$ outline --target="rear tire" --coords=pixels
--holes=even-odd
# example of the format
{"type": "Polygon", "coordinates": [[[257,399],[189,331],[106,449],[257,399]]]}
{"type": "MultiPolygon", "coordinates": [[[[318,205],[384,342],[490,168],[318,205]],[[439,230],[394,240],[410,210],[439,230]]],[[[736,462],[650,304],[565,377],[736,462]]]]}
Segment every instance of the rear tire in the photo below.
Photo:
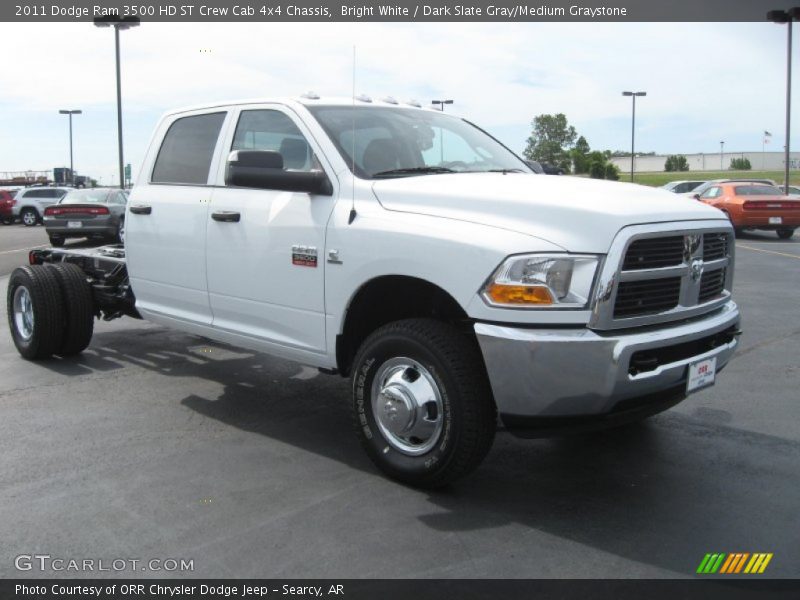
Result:
{"type": "Polygon", "coordinates": [[[480,352],[475,341],[450,325],[430,319],[409,319],[388,324],[372,333],[361,346],[354,362],[352,377],[354,425],[361,442],[372,461],[388,476],[414,486],[433,488],[446,485],[476,469],[491,448],[496,428],[496,410],[480,352]]]}
{"type": "Polygon", "coordinates": [[[65,243],[65,239],[61,237],[53,236],[49,236],[49,240],[51,245],[54,247],[63,247],[65,243]]]}
{"type": "Polygon", "coordinates": [[[64,331],[64,311],[63,295],[55,271],[42,265],[19,267],[13,271],[9,280],[7,296],[7,309],[9,325],[14,343],[18,351],[24,358],[32,360],[49,358],[61,348],[64,331]]]}
{"type": "Polygon", "coordinates": [[[776,233],[779,239],[790,239],[794,236],[795,229],[778,229],[776,233]]]}
{"type": "Polygon", "coordinates": [[[94,317],[94,302],[91,288],[82,270],[74,264],[64,263],[48,265],[56,274],[65,303],[65,319],[63,340],[60,347],[55,353],[62,356],[71,356],[81,353],[90,344],[93,333],[94,317]]]}
{"type": "Polygon", "coordinates": [[[31,208],[24,208],[20,213],[20,218],[22,222],[26,227],[30,227],[35,226],[39,223],[39,217],[38,213],[35,209],[31,208]]]}

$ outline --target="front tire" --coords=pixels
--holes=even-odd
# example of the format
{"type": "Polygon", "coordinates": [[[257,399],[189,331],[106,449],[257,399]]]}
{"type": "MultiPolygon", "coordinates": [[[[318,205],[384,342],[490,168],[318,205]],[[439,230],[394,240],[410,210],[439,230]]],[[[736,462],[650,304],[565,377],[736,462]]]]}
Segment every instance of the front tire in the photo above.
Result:
{"type": "Polygon", "coordinates": [[[21,211],[20,216],[21,221],[26,227],[30,227],[35,226],[39,223],[39,216],[36,210],[32,208],[26,208],[21,211]]]}
{"type": "Polygon", "coordinates": [[[414,486],[433,488],[446,485],[476,469],[491,448],[495,432],[496,412],[484,366],[476,342],[453,326],[430,319],[409,319],[388,324],[374,332],[364,341],[355,359],[352,376],[354,425],[364,448],[373,462],[390,477],[414,486]]]}
{"type": "Polygon", "coordinates": [[[63,297],[55,271],[42,265],[19,267],[13,271],[9,280],[7,296],[7,309],[9,325],[13,341],[18,351],[24,358],[32,360],[48,358],[61,349],[64,331],[64,307],[63,297]]]}
{"type": "Polygon", "coordinates": [[[795,232],[795,229],[778,229],[776,233],[777,233],[778,238],[784,240],[792,238],[795,232]]]}

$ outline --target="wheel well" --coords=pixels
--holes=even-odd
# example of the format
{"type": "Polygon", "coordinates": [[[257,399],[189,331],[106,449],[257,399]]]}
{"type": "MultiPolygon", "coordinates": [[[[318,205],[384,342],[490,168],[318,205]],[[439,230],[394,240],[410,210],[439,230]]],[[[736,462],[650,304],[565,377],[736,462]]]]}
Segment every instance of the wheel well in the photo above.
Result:
{"type": "Polygon", "coordinates": [[[434,284],[422,279],[406,276],[383,276],[369,281],[360,288],[351,302],[346,313],[343,331],[337,338],[336,351],[338,372],[344,376],[348,376],[355,355],[362,342],[376,329],[390,322],[410,318],[433,318],[454,324],[472,333],[468,326],[469,318],[457,301],[446,291],[434,284]]]}

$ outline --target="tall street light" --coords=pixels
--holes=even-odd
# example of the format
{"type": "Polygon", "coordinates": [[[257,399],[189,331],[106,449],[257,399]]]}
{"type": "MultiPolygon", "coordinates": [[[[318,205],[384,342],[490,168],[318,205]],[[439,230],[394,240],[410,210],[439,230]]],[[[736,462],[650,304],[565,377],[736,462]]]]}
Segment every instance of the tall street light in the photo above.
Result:
{"type": "Polygon", "coordinates": [[[720,171],[724,170],[724,146],[725,142],[724,141],[720,141],[720,171]]]}
{"type": "Polygon", "coordinates": [[[121,18],[108,16],[110,17],[97,17],[93,20],[96,27],[108,27],[113,26],[115,31],[116,71],[117,107],[118,135],[119,172],[120,180],[120,188],[125,189],[123,150],[122,116],[121,101],[121,83],[120,60],[120,50],[119,31],[138,26],[141,23],[139,17],[125,17],[121,18]]]}
{"type": "Polygon", "coordinates": [[[800,7],[793,7],[787,11],[781,10],[772,10],[767,13],[767,20],[771,21],[778,24],[787,24],[787,59],[786,90],[786,112],[785,121],[786,125],[785,140],[785,166],[784,173],[785,177],[784,186],[784,191],[787,196],[789,192],[790,138],[791,100],[791,77],[792,57],[791,53],[792,43],[792,22],[800,19],[800,7]]]}
{"type": "Polygon", "coordinates": [[[70,109],[72,110],[59,110],[59,114],[65,114],[69,116],[69,136],[70,158],[70,182],[73,186],[75,181],[73,162],[73,134],[72,117],[73,115],[82,114],[81,110],[70,109]]]}
{"type": "Polygon", "coordinates": [[[636,97],[641,97],[646,96],[646,92],[642,91],[638,92],[627,91],[623,91],[622,96],[628,96],[632,98],[632,121],[631,144],[631,167],[630,178],[632,183],[634,180],[634,172],[635,150],[635,117],[636,97]]]}

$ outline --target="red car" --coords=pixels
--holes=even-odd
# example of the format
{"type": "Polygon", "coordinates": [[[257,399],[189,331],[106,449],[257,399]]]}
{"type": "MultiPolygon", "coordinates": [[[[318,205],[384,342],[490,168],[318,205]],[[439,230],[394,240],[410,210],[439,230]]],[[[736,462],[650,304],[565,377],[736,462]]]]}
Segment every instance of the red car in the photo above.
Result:
{"type": "Polygon", "coordinates": [[[14,220],[12,209],[15,203],[14,197],[15,193],[5,190],[0,190],[0,221],[4,224],[12,224],[14,220]]]}
{"type": "Polygon", "coordinates": [[[781,239],[792,238],[796,227],[800,226],[800,201],[784,194],[778,187],[761,183],[727,182],[717,184],[710,187],[696,198],[725,212],[737,233],[747,229],[774,230],[781,239]]]}

